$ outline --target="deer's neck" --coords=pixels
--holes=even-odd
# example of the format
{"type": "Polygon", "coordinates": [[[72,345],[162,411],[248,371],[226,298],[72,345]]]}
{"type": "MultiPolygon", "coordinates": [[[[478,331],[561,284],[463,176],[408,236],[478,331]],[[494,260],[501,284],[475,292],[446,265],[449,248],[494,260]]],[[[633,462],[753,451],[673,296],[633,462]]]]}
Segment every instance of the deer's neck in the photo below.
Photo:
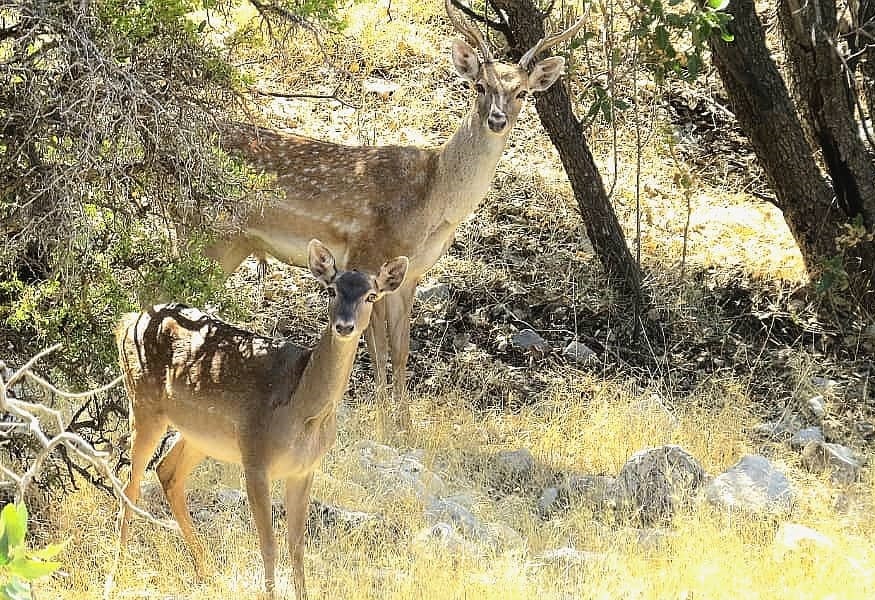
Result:
{"type": "Polygon", "coordinates": [[[320,419],[332,414],[345,393],[354,361],[358,344],[358,337],[351,339],[339,339],[333,334],[329,325],[323,333],[319,342],[312,351],[290,404],[290,416],[294,421],[303,422],[313,419],[320,419]]]}
{"type": "Polygon", "coordinates": [[[445,220],[454,225],[458,224],[479,206],[489,189],[498,162],[505,146],[511,127],[503,135],[497,135],[488,130],[479,114],[476,105],[465,118],[456,132],[441,148],[438,166],[438,177],[439,183],[433,191],[434,199],[443,203],[445,220]]]}

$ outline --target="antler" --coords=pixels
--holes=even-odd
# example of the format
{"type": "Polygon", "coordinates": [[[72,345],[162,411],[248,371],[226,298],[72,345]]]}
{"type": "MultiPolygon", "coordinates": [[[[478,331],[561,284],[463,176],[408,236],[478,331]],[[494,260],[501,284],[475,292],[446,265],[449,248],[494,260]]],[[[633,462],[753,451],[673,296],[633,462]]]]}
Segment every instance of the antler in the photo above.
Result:
{"type": "Polygon", "coordinates": [[[589,6],[587,3],[584,13],[571,27],[560,33],[539,40],[536,45],[527,51],[522,57],[519,62],[519,66],[525,69],[528,69],[532,60],[540,53],[547,49],[574,37],[583,25],[588,14],[589,6]]]}
{"type": "Polygon", "coordinates": [[[475,25],[469,23],[457,13],[455,8],[452,4],[452,0],[445,0],[446,11],[451,22],[457,31],[463,35],[471,45],[479,48],[485,62],[492,62],[494,59],[491,50],[479,30],[475,25]]]}

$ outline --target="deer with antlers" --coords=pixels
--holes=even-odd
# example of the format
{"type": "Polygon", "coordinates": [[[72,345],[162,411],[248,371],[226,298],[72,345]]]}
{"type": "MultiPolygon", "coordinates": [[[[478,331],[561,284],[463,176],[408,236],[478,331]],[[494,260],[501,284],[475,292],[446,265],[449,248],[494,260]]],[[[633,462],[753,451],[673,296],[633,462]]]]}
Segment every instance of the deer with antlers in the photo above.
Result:
{"type": "Polygon", "coordinates": [[[410,315],[417,283],[452,244],[457,227],[484,199],[509,135],[528,94],[548,89],[563,73],[565,61],[560,55],[536,60],[543,51],[573,37],[584,23],[583,17],[565,31],[541,40],[515,64],[497,62],[477,26],[467,22],[447,0],[446,11],[454,27],[467,39],[452,42],[452,61],[458,73],[470,82],[476,94],[472,107],[452,136],[441,147],[429,148],[406,146],[350,147],[254,127],[235,126],[226,130],[222,141],[226,149],[240,151],[249,161],[277,173],[277,185],[284,193],[282,199],[252,216],[241,235],[215,243],[207,251],[229,275],[249,254],[268,255],[294,265],[306,265],[306,240],[319,236],[335,253],[341,268],[377,269],[383,256],[406,255],[411,259],[407,279],[400,290],[376,305],[366,339],[375,372],[379,430],[384,436],[387,430],[387,356],[391,355],[395,401],[401,430],[409,430],[411,424],[406,395],[406,367],[409,353],[410,315]]]}
{"type": "MultiPolygon", "coordinates": [[[[185,499],[185,483],[189,474],[206,456],[243,466],[247,492],[262,554],[267,592],[273,598],[276,548],[271,519],[270,480],[284,478],[288,536],[296,598],[305,598],[303,562],[304,532],[314,471],[336,437],[336,408],[347,387],[358,344],[377,302],[401,288],[409,263],[404,255],[382,264],[376,274],[338,270],[332,253],[316,239],[308,244],[308,263],[311,271],[329,292],[329,322],[317,345],[311,349],[249,333],[182,304],[157,305],[141,313],[131,313],[122,318],[116,333],[120,364],[129,398],[132,446],[130,480],[123,493],[136,505],[145,468],[169,424],[181,433],[155,470],[201,577],[206,573],[203,548],[195,534],[185,499]]],[[[131,507],[125,505],[120,516],[120,544],[126,544],[131,507]]]]}

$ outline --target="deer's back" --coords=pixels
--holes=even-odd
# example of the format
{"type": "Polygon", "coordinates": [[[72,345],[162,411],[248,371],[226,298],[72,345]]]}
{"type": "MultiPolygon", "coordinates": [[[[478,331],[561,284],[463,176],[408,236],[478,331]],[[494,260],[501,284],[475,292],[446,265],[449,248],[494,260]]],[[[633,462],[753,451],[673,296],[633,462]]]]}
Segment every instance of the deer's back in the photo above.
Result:
{"type": "Polygon", "coordinates": [[[309,356],[309,350],[292,344],[254,334],[209,316],[197,309],[178,304],[155,305],[143,312],[126,315],[120,324],[117,333],[120,363],[126,376],[126,383],[134,404],[149,405],[155,410],[164,413],[172,423],[178,420],[174,415],[188,412],[206,418],[212,411],[237,421],[244,414],[268,413],[274,408],[290,399],[309,356]]]}
{"type": "Polygon", "coordinates": [[[253,217],[247,229],[254,241],[261,244],[261,249],[292,264],[305,264],[307,242],[314,236],[336,249],[358,254],[363,247],[374,248],[375,264],[356,264],[357,268],[378,269],[387,256],[409,254],[410,229],[416,230],[427,200],[437,161],[437,150],[406,146],[345,146],[271,130],[239,125],[226,131],[222,140],[225,147],[241,153],[248,161],[277,174],[277,183],[284,193],[284,198],[253,217]]]}

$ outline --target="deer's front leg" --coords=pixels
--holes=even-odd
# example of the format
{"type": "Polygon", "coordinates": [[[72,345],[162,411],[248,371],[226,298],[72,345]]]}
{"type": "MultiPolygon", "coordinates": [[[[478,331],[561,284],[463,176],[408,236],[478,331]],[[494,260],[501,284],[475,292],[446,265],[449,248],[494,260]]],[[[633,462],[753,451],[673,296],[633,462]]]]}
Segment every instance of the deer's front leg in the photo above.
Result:
{"type": "Polygon", "coordinates": [[[306,524],[308,516],[310,491],[314,475],[311,473],[303,477],[294,477],[286,479],[286,489],[285,504],[288,527],[288,544],[293,571],[296,599],[301,600],[306,599],[306,593],[303,560],[306,524]]]}
{"type": "Polygon", "coordinates": [[[270,598],[274,598],[275,580],[276,545],[272,526],[270,492],[270,480],[264,465],[244,465],[244,472],[248,498],[257,532],[264,565],[266,591],[270,598]]]}

